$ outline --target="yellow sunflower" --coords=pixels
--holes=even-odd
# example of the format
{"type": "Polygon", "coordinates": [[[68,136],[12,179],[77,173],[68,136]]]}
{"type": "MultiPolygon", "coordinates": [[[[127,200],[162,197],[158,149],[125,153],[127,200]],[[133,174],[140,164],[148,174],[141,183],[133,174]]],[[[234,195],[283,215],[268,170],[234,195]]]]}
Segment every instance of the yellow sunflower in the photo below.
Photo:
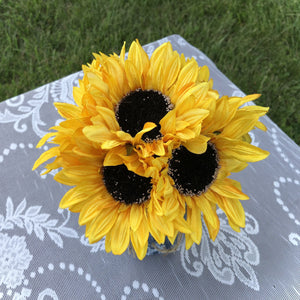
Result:
{"type": "Polygon", "coordinates": [[[204,152],[209,138],[201,135],[201,123],[208,114],[208,110],[195,106],[196,99],[206,100],[215,99],[218,94],[210,89],[211,83],[202,79],[207,77],[207,67],[200,68],[194,59],[186,59],[173,50],[170,43],[165,43],[155,50],[150,59],[137,40],[131,44],[128,54],[128,58],[125,61],[125,43],[121,51],[120,56],[116,55],[107,56],[103,54],[94,54],[95,58],[91,64],[83,67],[84,77],[80,83],[80,87],[75,89],[74,95],[76,103],[80,106],[85,106],[91,118],[92,125],[85,127],[82,131],[90,141],[100,143],[101,149],[109,151],[103,165],[108,166],[113,166],[124,162],[124,156],[131,156],[125,163],[129,169],[141,175],[147,175],[142,165],[145,158],[156,156],[169,156],[171,150],[182,144],[195,154],[204,152]]]}
{"type": "Polygon", "coordinates": [[[201,79],[208,71],[204,68],[200,69],[194,60],[186,60],[173,51],[169,42],[156,49],[150,60],[138,42],[134,42],[129,49],[128,59],[125,61],[125,46],[123,46],[120,56],[95,55],[96,59],[88,67],[84,67],[84,76],[73,93],[76,104],[55,103],[58,113],[67,120],[50,129],[56,132],[50,132],[43,137],[37,146],[40,147],[51,138],[49,142],[58,145],[43,153],[34,165],[33,170],[51,158],[56,158],[46,166],[46,173],[54,169],[63,169],[53,177],[59,182],[74,187],[66,193],[59,206],[80,213],[79,223],[86,226],[86,234],[92,244],[106,235],[106,249],[116,254],[122,254],[131,242],[140,260],[146,255],[149,233],[153,236],[157,243],[164,243],[166,236],[173,244],[178,232],[186,233],[190,231],[184,218],[185,205],[178,192],[172,188],[173,181],[166,178],[168,159],[173,149],[183,144],[192,151],[199,153],[205,151],[208,138],[201,135],[201,123],[208,114],[208,109],[193,108],[197,93],[204,99],[216,96],[208,88],[210,84],[201,79]]]}
{"type": "Polygon", "coordinates": [[[186,249],[190,248],[193,243],[200,244],[202,233],[201,213],[202,214],[210,235],[211,239],[215,239],[219,230],[219,220],[216,212],[217,206],[221,208],[227,216],[230,226],[236,231],[245,226],[245,215],[240,200],[245,200],[249,197],[242,192],[241,185],[238,181],[228,178],[231,172],[238,172],[247,167],[247,162],[255,162],[266,158],[270,153],[250,144],[251,139],[247,133],[255,128],[266,130],[265,126],[258,119],[267,113],[268,108],[253,105],[240,108],[246,102],[257,99],[260,95],[254,94],[243,98],[226,96],[211,101],[208,107],[206,103],[197,102],[198,106],[204,105],[210,112],[208,116],[202,123],[202,134],[210,138],[205,152],[201,154],[193,153],[183,146],[173,150],[172,157],[169,161],[168,174],[175,181],[174,188],[178,190],[187,205],[186,218],[191,230],[191,234],[186,234],[186,249]]]}
{"type": "Polygon", "coordinates": [[[54,161],[46,165],[46,173],[54,169],[63,168],[55,175],[54,179],[63,184],[74,187],[65,194],[60,203],[60,208],[68,208],[73,212],[79,212],[79,225],[86,225],[86,235],[91,243],[96,242],[106,236],[105,246],[107,251],[120,255],[132,244],[138,258],[143,259],[147,251],[149,233],[160,244],[164,243],[166,236],[173,244],[178,232],[190,232],[184,217],[185,210],[184,205],[170,186],[169,181],[165,181],[161,173],[166,171],[167,158],[152,158],[153,162],[148,164],[157,169],[155,178],[141,176],[131,171],[123,164],[115,166],[102,166],[108,152],[102,149],[98,143],[91,142],[83,133],[83,129],[90,124],[90,119],[81,116],[80,112],[68,104],[57,103],[56,106],[60,114],[67,120],[52,128],[57,132],[50,132],[42,138],[36,147],[40,147],[52,136],[50,143],[59,144],[43,153],[33,166],[33,170],[51,158],[55,157],[54,161]]]}
{"type": "Polygon", "coordinates": [[[132,43],[125,61],[125,44],[119,55],[96,54],[92,64],[83,67],[84,75],[73,93],[76,104],[54,103],[58,111],[65,120],[42,138],[36,147],[41,147],[46,141],[57,145],[41,155],[34,165],[33,169],[54,157],[52,162],[46,165],[47,172],[62,168],[53,179],[72,187],[61,200],[60,207],[79,213],[79,223],[86,226],[86,235],[92,244],[106,236],[105,246],[107,251],[121,255],[131,244],[139,259],[143,259],[147,251],[149,234],[161,245],[167,237],[172,244],[179,233],[186,233],[186,246],[190,247],[193,242],[199,243],[201,239],[201,212],[213,240],[219,230],[219,222],[216,212],[216,205],[222,208],[227,215],[231,226],[236,230],[244,224],[243,210],[238,199],[247,199],[238,182],[228,178],[231,172],[241,171],[250,162],[260,160],[267,156],[266,152],[249,144],[247,133],[255,127],[266,129],[257,119],[266,113],[266,108],[239,108],[243,103],[254,99],[257,95],[240,98],[219,97],[218,93],[213,90],[207,66],[200,68],[194,59],[187,59],[173,50],[170,43],[164,44],[155,50],[150,59],[137,41],[132,43]]]}

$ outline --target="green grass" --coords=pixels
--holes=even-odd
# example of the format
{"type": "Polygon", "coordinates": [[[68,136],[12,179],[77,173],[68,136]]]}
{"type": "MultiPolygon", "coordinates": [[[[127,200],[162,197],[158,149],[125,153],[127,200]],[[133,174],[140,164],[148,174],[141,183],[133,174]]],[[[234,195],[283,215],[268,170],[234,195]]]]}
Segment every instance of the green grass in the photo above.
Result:
{"type": "Polygon", "coordinates": [[[300,57],[299,53],[300,39],[300,0],[257,0],[189,1],[154,0],[146,1],[91,0],[79,1],[53,0],[46,1],[42,0],[0,0],[0,72],[1,76],[0,99],[4,100],[82,69],[81,65],[91,61],[92,57],[91,53],[101,51],[107,53],[120,50],[124,39],[129,43],[138,37],[142,45],[171,34],[177,33],[209,56],[221,70],[227,76],[246,93],[258,92],[264,94],[257,103],[261,105],[270,106],[269,116],[293,139],[300,145],[300,57]]]}

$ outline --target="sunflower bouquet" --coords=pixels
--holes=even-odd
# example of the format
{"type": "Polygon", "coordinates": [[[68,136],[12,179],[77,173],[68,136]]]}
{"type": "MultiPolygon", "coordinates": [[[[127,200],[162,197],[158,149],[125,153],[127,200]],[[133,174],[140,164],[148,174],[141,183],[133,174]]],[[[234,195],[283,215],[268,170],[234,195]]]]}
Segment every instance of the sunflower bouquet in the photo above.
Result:
{"type": "Polygon", "coordinates": [[[267,129],[258,119],[267,113],[268,108],[253,105],[242,107],[245,103],[257,99],[259,95],[255,94],[244,97],[219,97],[218,92],[212,89],[213,85],[207,66],[199,67],[195,59],[188,59],[174,51],[170,43],[165,43],[156,49],[150,59],[137,40],[131,44],[127,59],[125,59],[125,43],[119,55],[94,54],[95,59],[83,69],[84,75],[78,87],[74,87],[73,93],[75,104],[55,103],[58,112],[66,120],[55,126],[40,141],[36,147],[40,147],[46,142],[57,145],[44,152],[35,162],[33,169],[52,158],[52,162],[46,165],[46,174],[54,169],[60,169],[53,179],[72,188],[61,199],[60,207],[79,213],[79,225],[86,225],[86,235],[90,243],[94,243],[105,237],[105,251],[118,255],[122,254],[128,247],[132,247],[141,261],[147,253],[149,236],[162,245],[167,239],[172,245],[179,235],[185,234],[185,245],[188,250],[195,243],[200,244],[202,233],[202,216],[212,240],[216,238],[220,225],[216,211],[218,206],[224,211],[232,228],[236,231],[245,226],[245,215],[240,200],[245,200],[249,197],[242,192],[241,184],[228,176],[233,172],[238,172],[247,167],[247,163],[262,160],[268,156],[268,152],[252,145],[248,132],[255,128],[267,129]]]}

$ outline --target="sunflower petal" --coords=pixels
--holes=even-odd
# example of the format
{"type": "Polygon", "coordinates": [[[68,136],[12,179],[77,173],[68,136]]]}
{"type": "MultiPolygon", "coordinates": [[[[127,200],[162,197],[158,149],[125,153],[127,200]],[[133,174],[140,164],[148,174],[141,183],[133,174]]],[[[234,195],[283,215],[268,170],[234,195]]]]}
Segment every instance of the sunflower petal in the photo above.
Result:
{"type": "Polygon", "coordinates": [[[231,179],[227,178],[223,180],[218,180],[218,179],[212,184],[210,188],[216,193],[217,193],[225,197],[230,197],[236,199],[244,200],[248,200],[249,198],[246,194],[242,193],[242,191],[236,187],[235,183],[231,181],[231,179]]]}
{"type": "Polygon", "coordinates": [[[117,219],[111,230],[111,247],[113,254],[117,255],[121,255],[128,247],[130,239],[130,214],[127,210],[118,214],[118,215],[117,219]]]}
{"type": "Polygon", "coordinates": [[[106,234],[105,243],[105,250],[108,254],[109,253],[112,251],[111,246],[111,231],[106,234]]]}
{"type": "Polygon", "coordinates": [[[214,241],[219,231],[220,226],[220,222],[218,217],[217,219],[217,226],[215,226],[211,225],[211,224],[207,219],[205,216],[203,217],[207,228],[209,233],[210,238],[214,241]]]}
{"type": "Polygon", "coordinates": [[[241,227],[245,227],[245,215],[244,210],[242,205],[238,199],[228,198],[224,201],[224,208],[226,213],[237,226],[241,227]]]}
{"type": "Polygon", "coordinates": [[[57,109],[59,113],[62,117],[66,119],[73,118],[80,118],[81,116],[81,108],[72,104],[67,103],[55,102],[54,105],[57,109]]]}
{"type": "Polygon", "coordinates": [[[187,211],[187,221],[191,230],[191,232],[190,236],[195,243],[198,244],[200,243],[202,235],[202,228],[201,215],[201,211],[193,201],[192,206],[192,208],[188,208],[187,211]]]}
{"type": "Polygon", "coordinates": [[[33,166],[32,170],[34,170],[39,166],[48,160],[54,157],[54,156],[58,156],[60,154],[59,147],[53,147],[51,148],[45,152],[41,154],[41,155],[36,161],[33,166]]]}
{"type": "Polygon", "coordinates": [[[150,231],[151,234],[154,238],[159,244],[163,244],[165,240],[165,235],[173,235],[174,233],[174,227],[172,231],[172,229],[170,229],[170,225],[167,221],[166,223],[164,218],[159,216],[152,212],[153,213],[149,213],[148,223],[150,231]]]}
{"type": "Polygon", "coordinates": [[[101,121],[93,124],[98,125],[102,125],[100,126],[106,125],[104,126],[111,129],[109,130],[116,131],[120,129],[120,127],[115,116],[115,112],[112,110],[106,107],[99,107],[100,106],[96,107],[96,109],[99,114],[96,117],[92,118],[92,122],[93,121],[97,118],[99,118],[101,121]]]}
{"type": "Polygon", "coordinates": [[[115,166],[123,164],[124,161],[123,160],[121,157],[122,155],[126,155],[126,148],[121,146],[122,147],[117,147],[109,150],[106,154],[103,162],[103,166],[115,166]]]}
{"type": "Polygon", "coordinates": [[[131,242],[137,256],[139,260],[144,260],[142,259],[146,256],[148,247],[148,243],[141,245],[138,238],[136,233],[131,232],[130,237],[131,235],[131,242]]]}
{"type": "Polygon", "coordinates": [[[169,89],[174,83],[177,79],[180,69],[180,59],[178,53],[174,53],[173,57],[169,60],[168,64],[166,67],[164,74],[164,80],[162,84],[163,85],[162,90],[162,92],[167,94],[167,93],[169,89]]]}
{"type": "Polygon", "coordinates": [[[260,94],[250,94],[252,95],[248,95],[242,98],[241,97],[240,104],[241,105],[242,105],[248,102],[253,101],[257,99],[262,95],[260,94]]]}
{"type": "Polygon", "coordinates": [[[267,131],[267,129],[266,125],[265,125],[261,122],[259,121],[255,124],[256,128],[257,128],[263,131],[267,131]]]}
{"type": "Polygon", "coordinates": [[[36,148],[39,148],[43,146],[47,141],[50,137],[55,136],[59,133],[56,132],[50,132],[46,134],[41,138],[41,139],[36,146],[36,148]]]}
{"type": "Polygon", "coordinates": [[[190,234],[191,232],[191,230],[188,223],[187,222],[183,217],[176,217],[173,221],[175,230],[177,230],[181,232],[186,234],[190,234]]]}
{"type": "Polygon", "coordinates": [[[200,196],[195,199],[196,205],[199,207],[207,221],[213,228],[218,228],[219,224],[219,219],[216,212],[216,205],[213,203],[209,201],[207,201],[206,197],[200,196]]]}
{"type": "MultiPolygon", "coordinates": [[[[144,61],[143,61],[141,53],[143,50],[141,46],[138,43],[134,42],[130,46],[128,54],[128,58],[125,62],[125,66],[126,65],[127,60],[128,61],[129,62],[134,66],[135,70],[136,76],[140,80],[142,76],[143,72],[144,61]]],[[[139,85],[140,87],[141,85],[141,81],[139,85]]]]}
{"type": "Polygon", "coordinates": [[[175,134],[176,132],[176,112],[175,110],[171,110],[160,120],[161,130],[162,134],[165,135],[168,133],[171,134],[175,134]]]}
{"type": "Polygon", "coordinates": [[[223,153],[225,155],[229,157],[233,157],[239,160],[247,162],[255,162],[266,158],[269,154],[269,152],[252,145],[245,142],[233,140],[226,138],[220,138],[222,137],[218,138],[218,147],[223,153]]]}
{"type": "Polygon", "coordinates": [[[206,65],[199,68],[199,73],[198,77],[199,81],[201,81],[208,82],[209,78],[209,69],[206,65]]]}
{"type": "Polygon", "coordinates": [[[99,211],[97,216],[92,222],[88,232],[89,239],[90,243],[94,243],[100,240],[103,236],[107,235],[110,230],[114,227],[118,216],[116,209],[110,207],[99,211]]]}
{"type": "Polygon", "coordinates": [[[141,137],[142,139],[143,134],[150,131],[156,127],[158,126],[155,123],[151,122],[146,122],[144,125],[143,129],[137,133],[135,137],[134,138],[134,143],[140,143],[141,141],[141,137]]]}
{"type": "Polygon", "coordinates": [[[185,86],[192,82],[195,82],[197,78],[198,74],[198,66],[196,61],[194,60],[192,60],[184,66],[180,72],[178,77],[177,84],[177,90],[179,91],[185,86]]]}
{"type": "Polygon", "coordinates": [[[185,238],[185,246],[186,250],[189,250],[192,246],[194,243],[194,242],[191,236],[190,235],[186,235],[185,238]]]}
{"type": "Polygon", "coordinates": [[[144,216],[144,212],[143,211],[144,209],[142,205],[137,204],[133,204],[131,207],[130,212],[130,223],[131,229],[135,232],[138,228],[140,225],[141,221],[144,216]]]}
{"type": "Polygon", "coordinates": [[[101,190],[102,189],[94,185],[90,186],[94,189],[92,189],[88,186],[83,185],[85,186],[79,187],[81,186],[77,186],[69,190],[64,196],[61,200],[59,204],[59,207],[64,209],[77,204],[81,202],[85,202],[99,194],[101,190]]]}
{"type": "Polygon", "coordinates": [[[98,125],[96,126],[88,126],[83,129],[83,132],[86,137],[90,140],[94,142],[103,143],[107,141],[114,140],[115,136],[109,129],[103,126],[98,125]]]}
{"type": "Polygon", "coordinates": [[[142,86],[142,81],[141,75],[134,64],[134,63],[129,60],[126,60],[125,63],[125,70],[127,79],[130,89],[134,91],[142,86]]]}
{"type": "Polygon", "coordinates": [[[188,141],[182,144],[191,152],[197,154],[201,154],[207,151],[207,143],[209,139],[209,138],[202,135],[199,136],[188,141]]]}
{"type": "Polygon", "coordinates": [[[149,228],[146,215],[144,215],[136,232],[136,235],[139,241],[139,244],[142,246],[146,245],[149,237],[149,228]]]}
{"type": "Polygon", "coordinates": [[[171,215],[178,210],[179,206],[179,204],[177,200],[174,196],[170,196],[172,197],[166,197],[162,204],[162,208],[164,213],[164,215],[169,216],[171,215]]]}

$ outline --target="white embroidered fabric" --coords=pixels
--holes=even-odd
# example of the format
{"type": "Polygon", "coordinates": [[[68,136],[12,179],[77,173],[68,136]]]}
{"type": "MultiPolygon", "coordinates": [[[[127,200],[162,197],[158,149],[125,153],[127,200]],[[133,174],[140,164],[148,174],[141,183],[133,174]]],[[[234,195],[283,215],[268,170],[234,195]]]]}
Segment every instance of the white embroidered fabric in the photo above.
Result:
{"type": "MultiPolygon", "coordinates": [[[[181,246],[175,254],[147,256],[142,262],[126,253],[118,257],[104,251],[104,239],[90,246],[84,235],[84,228],[78,225],[78,215],[58,208],[59,201],[69,188],[53,181],[54,172],[41,176],[42,168],[31,172],[34,162],[47,147],[36,149],[35,145],[50,127],[61,121],[53,105],[55,101],[72,103],[72,89],[82,75],[81,71],[0,103],[0,290],[0,299],[141,299],[300,299],[300,148],[289,138],[267,117],[262,118],[269,130],[266,134],[255,129],[251,134],[254,144],[272,153],[266,160],[252,164],[246,169],[233,177],[241,182],[244,191],[251,199],[243,202],[246,213],[246,227],[239,233],[232,231],[223,212],[218,210],[221,225],[219,234],[213,243],[204,229],[201,245],[193,245],[189,251],[181,246]]],[[[210,59],[178,35],[173,35],[144,46],[149,55],[163,42],[170,41],[174,49],[188,57],[194,57],[200,65],[208,65],[215,89],[222,95],[237,96],[245,95],[225,75],[221,73],[210,59]]]]}

